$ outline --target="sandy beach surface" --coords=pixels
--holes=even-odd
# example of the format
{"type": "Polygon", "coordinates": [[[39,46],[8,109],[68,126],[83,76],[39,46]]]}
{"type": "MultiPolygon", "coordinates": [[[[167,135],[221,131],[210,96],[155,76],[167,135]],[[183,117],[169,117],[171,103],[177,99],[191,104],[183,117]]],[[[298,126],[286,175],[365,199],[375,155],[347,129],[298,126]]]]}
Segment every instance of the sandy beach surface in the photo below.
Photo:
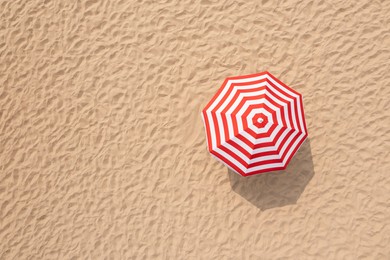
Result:
{"type": "Polygon", "coordinates": [[[177,1],[164,0],[150,1],[97,0],[81,1],[6,0],[0,2],[0,259],[390,259],[390,1],[381,0],[351,1],[217,1],[213,0],[177,1]],[[266,69],[303,95],[309,138],[294,157],[286,171],[242,178],[211,157],[207,151],[201,112],[226,77],[256,73],[266,69]]]}

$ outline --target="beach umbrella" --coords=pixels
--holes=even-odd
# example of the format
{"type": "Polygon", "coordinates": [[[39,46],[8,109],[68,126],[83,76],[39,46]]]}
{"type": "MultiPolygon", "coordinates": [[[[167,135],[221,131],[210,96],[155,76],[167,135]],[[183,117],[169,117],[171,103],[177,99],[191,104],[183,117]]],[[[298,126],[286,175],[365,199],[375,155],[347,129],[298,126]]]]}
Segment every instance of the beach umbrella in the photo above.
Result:
{"type": "Polygon", "coordinates": [[[208,149],[211,154],[226,165],[243,176],[247,176],[272,171],[285,169],[293,156],[307,137],[307,130],[304,115],[302,95],[286,85],[268,72],[264,72],[256,74],[227,78],[218,91],[202,111],[202,116],[206,131],[208,149]]]}

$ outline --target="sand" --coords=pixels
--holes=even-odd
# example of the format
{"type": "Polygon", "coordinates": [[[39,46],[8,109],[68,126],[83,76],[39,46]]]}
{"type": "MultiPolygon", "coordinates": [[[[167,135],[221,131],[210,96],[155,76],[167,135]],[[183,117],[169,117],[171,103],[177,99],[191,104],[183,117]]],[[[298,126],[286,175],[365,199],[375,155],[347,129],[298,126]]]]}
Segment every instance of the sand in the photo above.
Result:
{"type": "Polygon", "coordinates": [[[390,259],[390,1],[216,1],[212,0],[190,1],[41,1],[5,1],[0,4],[0,259],[390,259]],[[200,112],[227,77],[261,72],[268,70],[303,95],[309,137],[285,171],[246,178],[240,178],[208,154],[200,112]]]}

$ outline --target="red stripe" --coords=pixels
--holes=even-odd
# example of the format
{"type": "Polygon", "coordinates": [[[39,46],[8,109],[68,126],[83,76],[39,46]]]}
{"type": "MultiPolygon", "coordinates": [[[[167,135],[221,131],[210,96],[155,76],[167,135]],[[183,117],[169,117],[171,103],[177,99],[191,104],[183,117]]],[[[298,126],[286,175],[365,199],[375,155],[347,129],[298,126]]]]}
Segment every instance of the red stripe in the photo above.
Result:
{"type": "Polygon", "coordinates": [[[229,140],[227,143],[228,143],[234,147],[246,156],[246,158],[250,159],[251,157],[251,156],[250,152],[237,143],[233,140],[229,140]]]}
{"type": "Polygon", "coordinates": [[[273,127],[274,130],[276,127],[277,120],[276,119],[275,111],[274,111],[271,109],[265,104],[257,105],[250,105],[247,111],[241,116],[241,120],[243,121],[243,127],[245,132],[250,133],[250,132],[254,134],[251,134],[255,139],[266,138],[270,136],[269,134],[270,130],[266,133],[262,133],[258,134],[249,128],[247,120],[248,118],[249,113],[254,109],[263,108],[270,113],[274,122],[273,127]]]}
{"type": "MultiPolygon", "coordinates": [[[[266,95],[266,99],[273,105],[278,108],[281,113],[282,126],[287,126],[284,118],[284,111],[283,106],[279,104],[270,97],[267,95],[266,95]]],[[[267,92],[266,94],[268,93],[269,88],[267,88],[267,92]]],[[[275,115],[276,117],[276,112],[275,115]]]]}
{"type": "Polygon", "coordinates": [[[203,112],[207,111],[208,109],[211,105],[217,98],[221,93],[225,87],[228,81],[228,78],[226,78],[221,86],[217,92],[208,103],[203,110],[203,112]]]}
{"type": "Polygon", "coordinates": [[[305,136],[303,138],[294,149],[287,160],[285,164],[287,166],[292,158],[295,154],[302,144],[306,139],[308,135],[306,133],[305,136]]]}
{"type": "MultiPolygon", "coordinates": [[[[251,129],[249,128],[245,129],[245,132],[249,134],[255,138],[256,139],[269,138],[272,134],[272,132],[276,129],[277,125],[276,124],[272,124],[269,130],[265,133],[260,133],[258,134],[251,129]]],[[[254,147],[257,145],[253,144],[254,147]]]]}
{"type": "Polygon", "coordinates": [[[267,72],[267,76],[268,74],[271,78],[284,87],[295,94],[300,96],[302,95],[290,87],[288,86],[284,83],[278,79],[273,75],[269,72],[267,72]]]}
{"type": "Polygon", "coordinates": [[[292,158],[300,147],[305,140],[306,140],[307,136],[306,134],[303,139],[299,142],[287,160],[284,166],[280,167],[275,167],[259,170],[252,172],[246,174],[245,176],[249,176],[253,175],[260,174],[273,171],[277,171],[286,169],[286,168],[291,160],[292,158]]]}
{"type": "MultiPolygon", "coordinates": [[[[290,125],[289,127],[293,129],[294,128],[292,120],[292,108],[289,106],[293,106],[289,103],[291,102],[287,100],[275,93],[272,89],[268,88],[267,89],[268,93],[273,96],[273,97],[281,102],[286,104],[288,106],[286,107],[288,115],[287,116],[289,117],[290,125]]],[[[284,122],[287,127],[287,124],[285,120],[284,121],[284,122]]],[[[271,82],[270,85],[274,86],[271,82]]]]}
{"type": "Polygon", "coordinates": [[[212,112],[211,115],[212,119],[214,123],[214,127],[216,135],[215,134],[216,138],[216,146],[218,147],[221,143],[220,137],[220,133],[218,121],[216,117],[216,114],[212,112]]]}
{"type": "Polygon", "coordinates": [[[236,137],[243,142],[253,150],[255,146],[252,142],[251,142],[245,137],[241,134],[238,134],[236,137]]]}
{"type": "Polygon", "coordinates": [[[277,167],[269,168],[265,169],[252,172],[245,175],[245,177],[253,175],[265,173],[273,171],[278,171],[283,170],[287,167],[283,166],[285,167],[277,167]]]}
{"type": "MultiPolygon", "coordinates": [[[[230,95],[234,88],[234,87],[239,86],[244,86],[248,84],[248,83],[235,83],[231,84],[228,90],[225,94],[224,96],[214,108],[211,112],[213,119],[215,119],[214,122],[218,122],[215,114],[222,105],[230,95]]],[[[228,109],[234,102],[238,97],[241,92],[249,92],[253,90],[237,90],[237,91],[227,106],[227,108],[222,111],[221,110],[222,120],[224,116],[226,120],[226,112],[228,109]]],[[[227,140],[228,134],[228,130],[227,125],[224,124],[224,125],[220,127],[223,127],[225,135],[225,139],[227,140]]],[[[254,81],[250,84],[256,84],[267,81],[264,79],[265,80],[260,80],[254,81]]],[[[221,143],[220,142],[220,137],[218,133],[217,138],[217,144],[221,143]]],[[[216,132],[220,133],[219,130],[219,125],[218,127],[218,131],[216,132]]],[[[223,86],[227,86],[225,82],[223,86]]],[[[237,132],[233,133],[237,135],[237,132]]],[[[218,92],[223,92],[220,88],[221,91],[218,92]]],[[[265,89],[265,85],[263,88],[265,89]]],[[[233,122],[233,126],[234,128],[234,124],[233,122]]],[[[216,98],[215,96],[214,101],[216,98]]]]}
{"type": "Polygon", "coordinates": [[[233,169],[238,173],[242,175],[242,176],[246,176],[245,172],[244,172],[237,166],[232,162],[218,153],[214,151],[211,151],[212,154],[221,160],[233,169]]]}
{"type": "MultiPolygon", "coordinates": [[[[248,128],[247,121],[243,119],[245,119],[252,109],[259,108],[263,108],[265,109],[272,114],[272,115],[274,122],[277,122],[276,115],[276,113],[266,105],[264,104],[258,104],[254,105],[250,105],[247,110],[242,117],[243,125],[244,129],[247,133],[252,135],[255,139],[259,138],[268,137],[267,133],[263,134],[258,134],[254,133],[251,129],[248,128]]],[[[238,137],[239,133],[237,124],[237,120],[233,120],[234,135],[238,137]]],[[[249,100],[260,98],[265,95],[258,95],[260,96],[255,96],[247,97],[243,100],[242,104],[249,100]]],[[[242,138],[245,139],[247,144],[251,147],[255,146],[252,142],[241,135],[242,138]]],[[[235,110],[240,110],[240,108],[235,109],[232,114],[233,116],[234,114],[237,119],[236,113],[238,112],[235,110]]],[[[277,127],[275,126],[271,128],[273,130],[277,127]]],[[[224,123],[227,125],[227,122],[224,123]]]]}
{"type": "MultiPolygon", "coordinates": [[[[276,85],[267,79],[268,83],[269,83],[280,92],[291,99],[292,99],[295,105],[294,106],[294,111],[292,111],[294,114],[294,118],[296,118],[297,124],[298,129],[295,130],[298,130],[300,132],[302,132],[302,130],[300,126],[300,120],[299,120],[297,108],[298,104],[298,100],[294,97],[293,96],[288,94],[287,92],[276,85]]],[[[291,111],[292,109],[292,104],[289,102],[288,102],[291,106],[291,111]]],[[[293,122],[290,119],[290,121],[292,124],[293,122]]],[[[286,88],[290,89],[289,87],[286,88]]],[[[289,118],[291,119],[291,117],[289,118]]]]}
{"type": "MultiPolygon", "coordinates": [[[[281,156],[281,159],[268,160],[260,162],[251,163],[248,168],[249,169],[257,166],[269,164],[276,163],[282,163],[285,157],[297,139],[299,138],[300,134],[298,133],[287,145],[286,149],[285,150],[281,156]]],[[[283,147],[284,144],[280,146],[281,147],[283,147]]]]}
{"type": "MultiPolygon", "coordinates": [[[[240,94],[243,93],[255,92],[260,91],[265,89],[265,85],[264,87],[259,87],[254,89],[242,91],[237,91],[237,93],[233,96],[232,101],[230,101],[228,105],[221,111],[222,118],[226,123],[226,127],[227,125],[227,119],[226,114],[227,110],[229,110],[240,94]]],[[[244,97],[240,102],[237,107],[232,113],[230,116],[232,119],[233,123],[234,135],[236,135],[238,134],[238,130],[237,123],[233,118],[239,110],[240,110],[247,100],[251,100],[250,97],[244,97]]],[[[256,97],[261,97],[261,95],[260,95],[256,97]]],[[[226,130],[228,130],[227,127],[226,130]]]]}
{"type": "MultiPolygon", "coordinates": [[[[283,154],[281,158],[281,159],[266,160],[266,161],[251,163],[248,168],[248,169],[253,167],[267,164],[276,163],[281,163],[283,160],[283,154]]],[[[293,131],[289,131],[285,138],[283,140],[279,147],[278,152],[279,155],[280,153],[280,148],[282,148],[287,141],[290,136],[292,135],[293,131]]]]}
{"type": "Polygon", "coordinates": [[[261,143],[254,145],[254,149],[264,148],[268,147],[275,146],[275,145],[283,133],[286,128],[281,127],[283,128],[278,132],[273,140],[269,142],[263,143],[261,143]]]}
{"type": "MultiPolygon", "coordinates": [[[[243,125],[243,129],[245,132],[248,128],[248,124],[247,121],[249,113],[254,109],[266,108],[264,108],[264,104],[263,103],[261,104],[249,105],[247,110],[241,115],[240,120],[242,121],[243,125]]],[[[234,117],[238,119],[237,115],[234,117]]],[[[256,136],[254,136],[252,137],[256,138],[256,136]]],[[[264,95],[261,96],[264,97],[264,95]]]]}
{"type": "Polygon", "coordinates": [[[217,147],[221,150],[225,152],[225,153],[229,155],[237,161],[246,168],[248,168],[248,164],[244,161],[242,157],[238,156],[237,154],[230,150],[226,147],[222,145],[221,146],[217,147]]]}
{"type": "MultiPolygon", "coordinates": [[[[266,82],[266,79],[261,79],[263,80],[258,80],[250,82],[242,83],[231,83],[226,93],[225,94],[213,110],[213,111],[217,111],[220,106],[224,103],[229,96],[232,91],[233,91],[234,87],[239,86],[245,86],[257,84],[264,82],[266,82]]],[[[206,111],[217,98],[223,90],[225,87],[228,81],[226,79],[222,86],[212,100],[213,102],[210,101],[208,105],[205,107],[206,111]]]]}
{"type": "Polygon", "coordinates": [[[251,159],[259,158],[264,156],[277,155],[279,154],[278,150],[274,151],[262,152],[255,154],[253,154],[251,159]]]}

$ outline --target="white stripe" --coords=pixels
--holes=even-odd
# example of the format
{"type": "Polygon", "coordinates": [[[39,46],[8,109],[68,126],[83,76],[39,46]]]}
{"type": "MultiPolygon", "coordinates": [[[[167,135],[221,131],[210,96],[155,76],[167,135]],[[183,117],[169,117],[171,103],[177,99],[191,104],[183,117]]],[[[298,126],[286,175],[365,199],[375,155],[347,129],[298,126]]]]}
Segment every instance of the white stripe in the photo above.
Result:
{"type": "Polygon", "coordinates": [[[284,167],[291,154],[294,150],[295,148],[305,135],[306,134],[301,134],[290,148],[285,156],[284,160],[280,163],[277,163],[262,165],[254,167],[251,167],[245,171],[246,174],[260,170],[263,170],[278,167],[284,167]]]}
{"type": "MultiPolygon", "coordinates": [[[[273,123],[272,114],[263,108],[259,108],[261,109],[253,109],[250,113],[247,118],[248,126],[251,129],[255,132],[259,134],[262,133],[266,133],[269,129],[273,123]],[[251,120],[257,113],[261,113],[267,116],[269,123],[267,124],[268,128],[268,129],[259,129],[255,126],[254,126],[252,121],[251,120]]],[[[242,116],[238,116],[237,114],[237,119],[239,131],[244,131],[242,119],[242,116]]],[[[255,143],[257,139],[253,139],[254,141],[255,143]]]]}
{"type": "MultiPolygon", "coordinates": [[[[277,155],[274,155],[266,156],[267,158],[276,159],[281,159],[281,155],[282,155],[284,150],[288,147],[288,144],[290,144],[292,139],[291,136],[294,136],[299,132],[297,131],[293,133],[285,143],[281,150],[279,151],[277,155]],[[287,147],[286,145],[287,143],[287,147]]],[[[283,138],[281,136],[279,139],[276,145],[274,146],[269,146],[275,149],[271,150],[273,151],[278,151],[280,148],[280,143],[284,138],[284,137],[288,131],[285,131],[283,138]]],[[[260,162],[268,159],[262,159],[265,157],[258,157],[260,158],[255,158],[251,159],[250,163],[260,162]]]]}
{"type": "Polygon", "coordinates": [[[279,154],[283,154],[284,152],[291,143],[294,137],[298,134],[300,133],[298,131],[294,131],[289,137],[282,147],[279,152],[279,154]]]}
{"type": "Polygon", "coordinates": [[[278,167],[283,167],[283,163],[273,163],[271,164],[267,164],[254,167],[252,167],[246,170],[245,173],[248,174],[249,174],[256,171],[268,169],[278,167]]]}
{"type": "Polygon", "coordinates": [[[225,95],[229,88],[232,83],[241,83],[255,81],[264,79],[268,76],[266,74],[260,76],[244,79],[228,80],[224,88],[220,94],[216,99],[211,105],[208,110],[211,111],[215,108],[220,101],[225,95]]]}
{"type": "Polygon", "coordinates": [[[259,128],[253,124],[253,118],[255,115],[255,108],[249,115],[247,119],[248,121],[248,125],[249,129],[250,129],[257,134],[264,134],[268,132],[271,127],[275,122],[273,122],[273,120],[272,116],[268,111],[267,113],[263,113],[268,119],[268,120],[267,124],[263,127],[259,128]],[[268,115],[266,114],[268,113],[268,115]]]}
{"type": "Polygon", "coordinates": [[[300,95],[298,95],[291,91],[287,88],[280,84],[271,77],[267,75],[267,79],[268,79],[274,84],[285,91],[286,92],[290,95],[294,97],[295,97],[294,101],[297,101],[297,108],[299,120],[300,121],[299,123],[302,130],[305,134],[305,130],[304,128],[302,115],[301,108],[302,101],[300,95]]]}
{"type": "Polygon", "coordinates": [[[304,139],[305,135],[303,132],[299,137],[291,147],[287,153],[283,162],[283,164],[286,164],[288,159],[293,151],[294,151],[295,148],[302,139],[303,137],[304,139]]]}
{"type": "MultiPolygon", "coordinates": [[[[290,129],[285,129],[281,135],[278,139],[275,145],[273,146],[269,146],[267,147],[254,149],[253,154],[262,153],[262,152],[277,151],[279,148],[280,144],[287,134],[288,134],[289,130],[290,129]]],[[[272,139],[268,142],[272,142],[275,136],[274,135],[272,139]]],[[[276,131],[275,132],[274,130],[275,134],[276,135],[276,131]]],[[[279,132],[280,128],[279,130],[277,132],[279,132]]]]}
{"type": "MultiPolygon", "coordinates": [[[[260,90],[262,91],[258,91],[247,93],[241,93],[237,99],[229,109],[226,113],[226,114],[229,130],[229,137],[232,138],[232,136],[234,133],[234,131],[230,131],[231,130],[233,130],[232,117],[232,113],[245,97],[249,97],[254,96],[265,94],[266,90],[260,90]]],[[[256,100],[252,101],[247,101],[244,106],[240,111],[241,111],[244,109],[246,110],[249,105],[247,105],[248,102],[252,102],[249,104],[259,104],[259,102],[262,103],[262,100],[256,100]]],[[[236,122],[237,120],[238,116],[237,118],[236,116],[236,122]]]]}
{"type": "MultiPolygon", "coordinates": [[[[266,93],[267,97],[271,98],[272,100],[282,106],[284,111],[286,124],[287,127],[291,128],[291,125],[288,116],[288,103],[285,103],[281,101],[274,96],[268,90],[266,93]]],[[[283,125],[283,123],[282,119],[279,120],[281,121],[277,120],[279,121],[281,125],[283,125]]],[[[280,110],[279,111],[278,109],[279,113],[281,113],[280,110]]],[[[281,117],[281,115],[279,116],[281,117]]]]}
{"type": "MultiPolygon", "coordinates": [[[[266,94],[266,89],[262,89],[264,90],[258,90],[251,92],[240,93],[238,97],[234,102],[230,108],[226,111],[226,114],[232,114],[234,110],[235,110],[245,97],[251,97],[266,94]]],[[[250,100],[248,101],[245,102],[256,101],[257,100],[255,100],[250,100]]],[[[259,101],[264,99],[257,99],[258,102],[259,101]]]]}
{"type": "MultiPolygon", "coordinates": [[[[217,155],[211,154],[214,158],[226,166],[237,174],[239,174],[241,177],[241,174],[240,174],[233,168],[228,164],[216,156],[217,155]]],[[[241,169],[240,166],[239,168],[241,169]]]]}
{"type": "MultiPolygon", "coordinates": [[[[248,108],[251,105],[255,105],[264,104],[268,106],[272,107],[277,110],[278,110],[278,108],[274,106],[268,101],[264,99],[260,99],[262,100],[251,100],[246,102],[240,111],[237,112],[235,119],[236,120],[239,132],[244,131],[242,123],[242,116],[244,113],[248,108]]],[[[272,115],[268,111],[263,108],[261,108],[263,112],[263,114],[269,115],[272,121],[272,115]]],[[[228,115],[227,116],[228,120],[233,120],[232,115],[230,114],[228,115]]],[[[251,122],[248,122],[248,125],[251,124],[251,122]]],[[[253,141],[254,144],[257,141],[253,141]]],[[[248,115],[248,119],[250,118],[248,115]]]]}
{"type": "MultiPolygon", "coordinates": [[[[293,128],[290,124],[289,127],[290,127],[298,130],[295,115],[294,117],[295,112],[295,108],[294,110],[295,104],[295,100],[290,98],[289,98],[282,93],[271,85],[272,84],[267,83],[267,86],[280,97],[288,101],[291,107],[290,109],[291,109],[292,118],[294,127],[293,128]]],[[[286,116],[286,121],[289,121],[289,118],[287,113],[286,116]]]]}
{"type": "MultiPolygon", "coordinates": [[[[232,113],[241,102],[245,96],[246,97],[256,96],[258,95],[265,94],[265,90],[260,90],[262,91],[257,91],[249,93],[242,94],[241,93],[237,99],[225,114],[227,118],[228,125],[229,131],[229,137],[231,138],[234,133],[232,119],[233,121],[232,114],[232,113]]],[[[238,113],[242,112],[240,115],[240,117],[249,106],[250,105],[261,104],[265,101],[262,99],[260,100],[252,100],[246,101],[244,105],[241,109],[237,114],[236,119],[237,123],[238,123],[237,119],[239,119],[238,113]]],[[[216,117],[220,116],[222,120],[222,118],[218,113],[216,117]]],[[[241,120],[240,118],[240,121],[242,124],[241,120]]]]}
{"type": "MultiPolygon", "coordinates": [[[[213,151],[219,154],[223,157],[227,159],[235,165],[244,172],[247,171],[246,167],[240,163],[228,154],[227,154],[223,151],[221,149],[217,148],[217,149],[213,151]]],[[[229,165],[227,163],[220,160],[219,158],[212,154],[212,155],[220,161],[224,163],[225,165],[229,165]]]]}
{"type": "MultiPolygon", "coordinates": [[[[265,86],[265,82],[260,84],[256,84],[248,86],[243,86],[235,87],[232,92],[221,106],[215,113],[216,117],[217,117],[218,123],[219,126],[223,125],[222,121],[222,117],[220,115],[222,110],[224,110],[227,105],[231,100],[235,94],[238,90],[252,89],[257,88],[264,86],[265,86]]],[[[246,96],[244,93],[240,94],[235,103],[237,107],[241,99],[246,96]]],[[[231,123],[230,125],[228,121],[229,135],[230,139],[234,133],[234,131],[230,131],[233,129],[231,123]]],[[[226,138],[224,132],[225,131],[221,131],[220,134],[221,138],[221,142],[226,140],[226,138]]],[[[212,112],[211,106],[206,112],[208,116],[211,116],[211,110],[212,112]]],[[[212,135],[212,138],[215,138],[215,131],[211,131],[212,135]]],[[[265,90],[261,91],[255,92],[258,93],[265,94],[265,90]]],[[[251,93],[249,93],[250,97],[251,93]]]]}

